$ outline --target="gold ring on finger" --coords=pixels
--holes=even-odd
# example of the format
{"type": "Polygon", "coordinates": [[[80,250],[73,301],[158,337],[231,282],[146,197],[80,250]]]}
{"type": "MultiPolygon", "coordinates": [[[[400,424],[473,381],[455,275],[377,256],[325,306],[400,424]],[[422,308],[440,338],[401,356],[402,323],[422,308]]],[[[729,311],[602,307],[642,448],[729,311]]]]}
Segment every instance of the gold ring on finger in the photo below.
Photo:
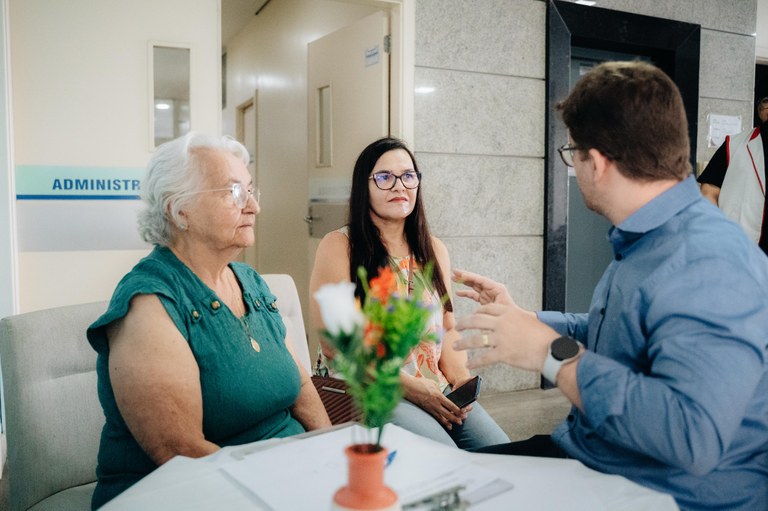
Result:
{"type": "Polygon", "coordinates": [[[483,344],[481,345],[485,348],[491,347],[490,346],[490,342],[487,334],[483,334],[482,337],[483,344]]]}

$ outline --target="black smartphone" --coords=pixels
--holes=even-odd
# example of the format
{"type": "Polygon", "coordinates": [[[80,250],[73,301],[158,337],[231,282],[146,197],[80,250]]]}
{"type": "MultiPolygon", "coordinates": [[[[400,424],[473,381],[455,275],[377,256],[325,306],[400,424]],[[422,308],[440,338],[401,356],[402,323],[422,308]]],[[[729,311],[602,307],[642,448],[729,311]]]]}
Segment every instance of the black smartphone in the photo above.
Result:
{"type": "Polygon", "coordinates": [[[470,404],[476,400],[480,393],[481,379],[479,376],[475,376],[459,387],[450,392],[446,397],[459,407],[462,408],[470,404]]]}

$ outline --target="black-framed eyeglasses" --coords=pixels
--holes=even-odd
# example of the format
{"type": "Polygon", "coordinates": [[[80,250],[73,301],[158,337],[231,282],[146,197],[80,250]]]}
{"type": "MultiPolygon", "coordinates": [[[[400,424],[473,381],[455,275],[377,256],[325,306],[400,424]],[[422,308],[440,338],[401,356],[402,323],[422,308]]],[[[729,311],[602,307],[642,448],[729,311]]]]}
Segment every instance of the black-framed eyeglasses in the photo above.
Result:
{"type": "Polygon", "coordinates": [[[207,192],[230,191],[232,197],[235,205],[237,208],[242,209],[248,204],[249,197],[253,197],[258,205],[260,198],[260,192],[258,188],[254,187],[245,187],[239,183],[233,183],[231,186],[223,188],[209,189],[193,191],[176,194],[176,197],[180,197],[199,194],[207,192]]]}
{"type": "Polygon", "coordinates": [[[584,148],[577,146],[569,144],[565,144],[557,149],[563,162],[566,166],[570,167],[574,167],[574,161],[573,152],[577,150],[584,150],[584,148]]]}
{"type": "Polygon", "coordinates": [[[368,178],[374,181],[375,186],[382,190],[391,190],[395,185],[398,179],[406,189],[414,189],[418,187],[421,179],[421,173],[417,171],[407,171],[400,175],[396,175],[388,171],[381,171],[375,173],[368,178]]]}

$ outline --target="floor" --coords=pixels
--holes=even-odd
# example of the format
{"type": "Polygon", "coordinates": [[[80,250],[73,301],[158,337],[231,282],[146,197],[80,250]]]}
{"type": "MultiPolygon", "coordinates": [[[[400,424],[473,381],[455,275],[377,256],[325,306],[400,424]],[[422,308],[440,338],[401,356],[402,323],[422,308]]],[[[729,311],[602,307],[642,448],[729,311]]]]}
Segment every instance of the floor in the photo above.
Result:
{"type": "Polygon", "coordinates": [[[511,441],[524,440],[536,434],[550,434],[556,425],[560,423],[566,416],[570,408],[570,403],[556,387],[548,390],[534,389],[481,395],[479,401],[483,406],[509,436],[511,441]]]}

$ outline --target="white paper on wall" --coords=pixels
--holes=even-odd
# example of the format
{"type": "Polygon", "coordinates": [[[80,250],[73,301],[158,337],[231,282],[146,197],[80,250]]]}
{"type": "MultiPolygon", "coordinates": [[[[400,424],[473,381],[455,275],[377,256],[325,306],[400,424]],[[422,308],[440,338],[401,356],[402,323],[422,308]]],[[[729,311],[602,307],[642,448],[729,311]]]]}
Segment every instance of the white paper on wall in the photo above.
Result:
{"type": "Polygon", "coordinates": [[[736,116],[713,114],[707,114],[707,121],[708,126],[707,137],[707,146],[710,148],[717,148],[724,142],[727,135],[732,135],[741,132],[742,128],[742,124],[741,116],[736,116]]]}

